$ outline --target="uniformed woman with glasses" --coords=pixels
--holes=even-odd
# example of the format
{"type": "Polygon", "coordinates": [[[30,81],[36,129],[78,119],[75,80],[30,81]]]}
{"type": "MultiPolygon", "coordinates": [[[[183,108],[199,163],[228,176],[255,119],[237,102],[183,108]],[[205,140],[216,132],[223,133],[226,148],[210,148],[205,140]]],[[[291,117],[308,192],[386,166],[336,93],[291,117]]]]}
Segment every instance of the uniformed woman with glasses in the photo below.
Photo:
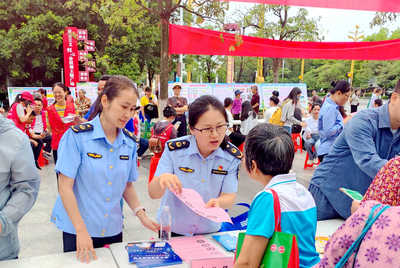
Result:
{"type": "Polygon", "coordinates": [[[172,192],[179,193],[185,188],[195,189],[202,197],[208,207],[220,207],[225,209],[231,207],[234,203],[238,186],[238,173],[242,155],[240,151],[232,144],[228,143],[225,135],[228,121],[224,107],[220,101],[212,96],[207,95],[197,98],[189,107],[189,124],[191,135],[178,138],[166,143],[166,148],[159,162],[154,178],[148,188],[150,197],[154,199],[161,199],[161,206],[158,212],[158,219],[160,218],[161,208],[166,205],[170,207],[172,219],[171,231],[173,236],[202,234],[216,232],[220,229],[221,224],[209,220],[196,214],[176,197],[172,192]]]}
{"type": "Polygon", "coordinates": [[[80,125],[72,126],[62,137],[59,148],[59,158],[55,168],[59,176],[59,195],[52,213],[52,220],[63,233],[63,242],[64,252],[77,251],[77,257],[82,261],[88,262],[91,258],[96,258],[94,248],[102,247],[107,244],[122,242],[122,227],[123,221],[120,201],[123,197],[134,214],[138,217],[143,226],[156,232],[159,227],[157,223],[149,219],[140,203],[133,184],[138,179],[137,168],[137,147],[134,135],[125,129],[125,125],[132,116],[135,109],[138,93],[136,88],[131,80],[123,76],[113,76],[107,82],[94,109],[96,116],[93,120],[80,125]]]}

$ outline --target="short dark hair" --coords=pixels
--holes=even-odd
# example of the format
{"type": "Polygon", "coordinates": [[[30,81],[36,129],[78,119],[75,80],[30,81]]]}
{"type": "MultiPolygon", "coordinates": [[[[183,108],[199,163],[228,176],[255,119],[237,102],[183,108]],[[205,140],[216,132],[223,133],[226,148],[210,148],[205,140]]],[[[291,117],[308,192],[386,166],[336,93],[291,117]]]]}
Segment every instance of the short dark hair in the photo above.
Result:
{"type": "Polygon", "coordinates": [[[46,90],[42,88],[39,88],[37,91],[41,94],[46,95],[46,90]]]}
{"type": "Polygon", "coordinates": [[[333,82],[330,84],[334,87],[330,89],[330,93],[333,95],[334,94],[338,91],[339,91],[343,94],[349,92],[351,90],[350,85],[347,81],[343,80],[341,80],[337,82],[333,82]]]}
{"type": "Polygon", "coordinates": [[[287,174],[291,169],[294,157],[294,147],[292,139],[289,133],[284,128],[270,124],[263,123],[256,126],[248,133],[245,143],[245,162],[246,168],[249,172],[253,168],[252,161],[255,161],[259,170],[265,175],[275,176],[281,174],[287,174]]]}
{"type": "Polygon", "coordinates": [[[233,102],[233,100],[229,97],[228,97],[224,99],[224,107],[226,108],[230,106],[233,102]]]}
{"type": "Polygon", "coordinates": [[[176,117],[176,111],[173,107],[169,106],[166,106],[163,111],[163,116],[167,118],[171,117],[172,116],[176,117]]]}
{"type": "Polygon", "coordinates": [[[107,81],[113,76],[109,75],[102,75],[99,80],[100,81],[107,81]]]}
{"type": "Polygon", "coordinates": [[[321,108],[321,103],[319,102],[314,102],[313,104],[312,102],[311,111],[317,106],[320,106],[321,108]]]}
{"type": "Polygon", "coordinates": [[[272,93],[273,96],[278,97],[279,97],[279,91],[276,90],[275,89],[272,93]]]}
{"type": "Polygon", "coordinates": [[[270,97],[270,101],[274,102],[275,105],[278,105],[280,100],[279,99],[279,98],[274,95],[270,97]]]}
{"type": "Polygon", "coordinates": [[[43,103],[43,101],[41,97],[36,97],[35,96],[34,101],[39,101],[43,103]]]}
{"type": "Polygon", "coordinates": [[[152,89],[148,86],[146,86],[144,90],[146,92],[152,92],[152,89]]]}
{"type": "Polygon", "coordinates": [[[382,99],[375,99],[374,102],[374,104],[378,106],[379,107],[383,105],[383,103],[382,99]]]}

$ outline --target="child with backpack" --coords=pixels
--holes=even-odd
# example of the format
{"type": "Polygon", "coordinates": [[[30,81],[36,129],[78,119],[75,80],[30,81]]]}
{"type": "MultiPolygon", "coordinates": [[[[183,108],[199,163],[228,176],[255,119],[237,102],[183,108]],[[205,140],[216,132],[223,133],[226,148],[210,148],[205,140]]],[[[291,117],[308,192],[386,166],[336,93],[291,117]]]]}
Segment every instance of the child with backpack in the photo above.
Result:
{"type": "Polygon", "coordinates": [[[254,197],[249,212],[246,234],[241,249],[240,254],[235,263],[234,267],[259,267],[268,245],[275,231],[275,218],[281,219],[278,222],[281,228],[281,232],[292,234],[296,236],[298,248],[299,267],[312,267],[319,262],[319,256],[315,248],[315,239],[317,220],[317,212],[314,200],[310,192],[303,186],[296,181],[296,175],[290,171],[294,157],[294,146],[290,134],[281,127],[264,123],[256,126],[248,133],[245,144],[245,158],[244,165],[250,177],[262,184],[265,188],[254,197]],[[281,215],[275,215],[273,207],[279,203],[281,215]]]}
{"type": "Polygon", "coordinates": [[[154,155],[151,159],[150,163],[149,184],[153,178],[155,172],[157,168],[158,163],[161,157],[165,147],[165,143],[169,140],[177,137],[177,131],[175,127],[172,123],[175,119],[176,115],[176,112],[174,108],[170,106],[166,106],[163,111],[164,119],[156,123],[153,127],[151,131],[151,136],[149,140],[149,147],[150,151],[154,153],[154,155]]]}

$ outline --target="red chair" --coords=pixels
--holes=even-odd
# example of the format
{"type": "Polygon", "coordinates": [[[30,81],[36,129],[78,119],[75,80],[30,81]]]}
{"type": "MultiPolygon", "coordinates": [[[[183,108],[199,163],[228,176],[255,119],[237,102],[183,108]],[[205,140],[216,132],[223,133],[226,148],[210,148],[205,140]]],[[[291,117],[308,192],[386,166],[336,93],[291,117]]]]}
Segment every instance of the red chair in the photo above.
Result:
{"type": "Polygon", "coordinates": [[[238,145],[238,149],[243,153],[244,149],[244,141],[239,147],[238,145]]]}
{"type": "Polygon", "coordinates": [[[292,142],[293,140],[294,148],[295,152],[297,152],[297,150],[300,150],[301,154],[303,152],[302,143],[302,138],[300,134],[301,133],[294,133],[296,134],[292,134],[292,142]]]}
{"type": "Polygon", "coordinates": [[[42,152],[43,154],[43,149],[42,149],[39,156],[38,161],[38,163],[40,167],[45,167],[43,166],[48,165],[49,161],[43,157],[42,152]]]}
{"type": "MultiPolygon", "coordinates": [[[[311,168],[314,166],[318,166],[320,163],[319,159],[318,158],[318,163],[316,163],[308,164],[307,162],[309,159],[309,155],[307,151],[306,156],[306,158],[304,164],[304,169],[311,168]]],[[[313,153],[315,151],[315,147],[313,145],[312,149],[313,153]]]]}

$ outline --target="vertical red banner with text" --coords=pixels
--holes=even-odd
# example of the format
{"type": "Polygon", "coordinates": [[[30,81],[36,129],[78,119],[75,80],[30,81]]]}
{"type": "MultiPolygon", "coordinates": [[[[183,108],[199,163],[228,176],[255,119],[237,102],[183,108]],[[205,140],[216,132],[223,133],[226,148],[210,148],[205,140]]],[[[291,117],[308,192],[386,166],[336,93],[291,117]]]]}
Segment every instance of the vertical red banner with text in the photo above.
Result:
{"type": "Polygon", "coordinates": [[[77,39],[78,35],[78,29],[75,27],[66,27],[64,32],[63,39],[64,61],[64,71],[65,85],[69,87],[76,87],[77,83],[79,80],[78,52],[78,43],[77,39]]]}

